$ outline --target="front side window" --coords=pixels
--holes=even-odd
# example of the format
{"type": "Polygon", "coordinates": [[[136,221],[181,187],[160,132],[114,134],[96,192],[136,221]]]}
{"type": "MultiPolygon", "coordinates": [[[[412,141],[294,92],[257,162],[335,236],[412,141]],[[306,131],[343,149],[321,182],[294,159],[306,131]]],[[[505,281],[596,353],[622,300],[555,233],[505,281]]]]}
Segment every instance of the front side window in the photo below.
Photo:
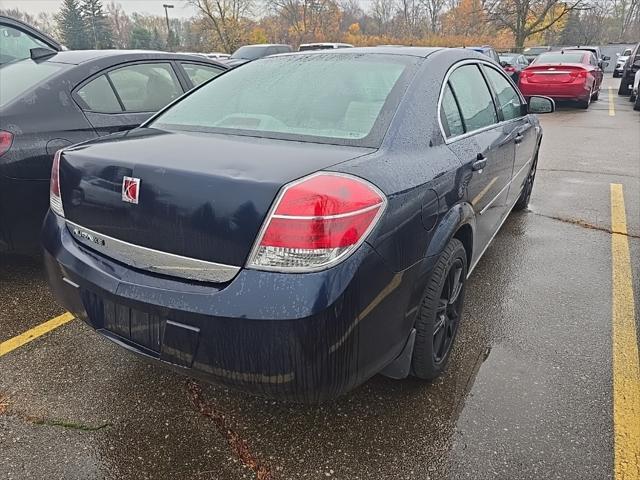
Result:
{"type": "Polygon", "coordinates": [[[465,65],[456,69],[450,76],[449,81],[453,91],[458,101],[467,132],[473,131],[479,129],[495,124],[498,120],[492,97],[489,89],[477,65],[465,65]]]}
{"type": "Polygon", "coordinates": [[[399,101],[399,95],[392,95],[397,84],[406,87],[405,72],[409,71],[408,65],[418,62],[416,58],[390,55],[341,55],[319,54],[264,58],[233,70],[200,88],[155,119],[151,126],[172,129],[206,131],[276,138],[297,139],[308,136],[311,141],[378,146],[399,101]]]}
{"type": "Polygon", "coordinates": [[[178,80],[170,64],[162,63],[152,64],[146,63],[127,66],[111,71],[108,75],[127,112],[153,112],[158,111],[183,93],[178,80]]]}
{"type": "Polygon", "coordinates": [[[183,63],[181,64],[190,80],[195,87],[217,76],[223,72],[222,69],[211,66],[207,66],[200,64],[183,63]]]}
{"type": "Polygon", "coordinates": [[[122,109],[108,80],[104,74],[81,87],[76,93],[82,100],[87,107],[89,111],[100,113],[121,113],[122,109]]]}
{"type": "Polygon", "coordinates": [[[464,126],[460,112],[455,98],[448,84],[447,84],[444,91],[442,100],[440,116],[441,114],[441,119],[447,138],[455,137],[464,133],[464,126]]]}
{"type": "Polygon", "coordinates": [[[500,73],[494,69],[487,66],[484,70],[495,91],[499,106],[503,114],[504,120],[509,120],[523,116],[522,115],[522,104],[520,96],[507,79],[500,73]]]}

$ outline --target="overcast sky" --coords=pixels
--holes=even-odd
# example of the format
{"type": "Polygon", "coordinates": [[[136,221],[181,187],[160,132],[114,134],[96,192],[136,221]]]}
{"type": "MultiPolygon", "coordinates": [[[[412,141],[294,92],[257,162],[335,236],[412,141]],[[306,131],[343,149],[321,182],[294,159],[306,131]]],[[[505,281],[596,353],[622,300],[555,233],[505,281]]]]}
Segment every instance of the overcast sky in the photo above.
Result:
{"type": "MultiPolygon", "coordinates": [[[[193,7],[187,6],[184,0],[120,0],[115,2],[121,4],[124,10],[129,14],[134,12],[152,14],[164,14],[163,3],[173,4],[175,7],[169,11],[170,17],[190,17],[194,15],[195,11],[193,7]]],[[[59,10],[62,0],[0,0],[0,8],[18,8],[29,13],[34,14],[41,12],[55,13],[59,10]]],[[[112,0],[101,0],[105,7],[112,0]]]]}

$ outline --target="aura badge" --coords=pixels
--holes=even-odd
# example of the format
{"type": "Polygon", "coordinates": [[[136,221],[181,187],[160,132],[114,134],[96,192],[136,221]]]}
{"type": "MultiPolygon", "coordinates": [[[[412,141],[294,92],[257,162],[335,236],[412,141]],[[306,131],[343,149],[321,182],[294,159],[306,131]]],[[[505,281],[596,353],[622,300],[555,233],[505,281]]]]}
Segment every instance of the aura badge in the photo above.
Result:
{"type": "Polygon", "coordinates": [[[130,203],[137,204],[139,203],[139,199],[140,179],[131,177],[123,176],[122,191],[122,201],[130,203]]]}

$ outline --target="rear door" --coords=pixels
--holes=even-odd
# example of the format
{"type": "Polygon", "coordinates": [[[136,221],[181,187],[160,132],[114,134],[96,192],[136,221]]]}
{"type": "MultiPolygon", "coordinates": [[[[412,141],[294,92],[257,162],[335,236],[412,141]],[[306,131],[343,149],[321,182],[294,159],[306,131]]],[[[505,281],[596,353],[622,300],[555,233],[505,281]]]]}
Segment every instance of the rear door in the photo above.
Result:
{"type": "Polygon", "coordinates": [[[531,162],[535,153],[537,134],[535,127],[531,124],[527,110],[527,105],[524,99],[502,72],[486,64],[482,67],[493,91],[501,123],[501,129],[506,136],[514,151],[514,162],[511,186],[507,195],[507,207],[510,208],[515,202],[519,196],[530,169],[531,162]]]}
{"type": "Polygon", "coordinates": [[[467,179],[467,200],[472,206],[476,214],[476,237],[481,248],[487,245],[498,228],[506,212],[508,190],[512,175],[514,160],[514,136],[509,128],[504,128],[501,124],[491,91],[477,62],[463,63],[449,74],[441,100],[441,120],[448,145],[456,154],[462,163],[467,179]]]}
{"type": "Polygon", "coordinates": [[[156,112],[183,94],[184,90],[171,63],[172,62],[142,62],[118,66],[83,83],[74,92],[74,97],[89,121],[99,135],[106,135],[111,133],[133,129],[145,121],[156,112]]]}

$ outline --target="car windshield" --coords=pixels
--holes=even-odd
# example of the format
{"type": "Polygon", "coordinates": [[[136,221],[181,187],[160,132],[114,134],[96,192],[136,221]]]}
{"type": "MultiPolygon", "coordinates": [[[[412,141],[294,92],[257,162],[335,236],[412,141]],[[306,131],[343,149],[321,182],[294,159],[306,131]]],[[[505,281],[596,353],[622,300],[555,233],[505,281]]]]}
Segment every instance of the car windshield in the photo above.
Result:
{"type": "Polygon", "coordinates": [[[239,59],[254,60],[262,57],[267,49],[267,46],[242,46],[231,55],[231,59],[239,59]]]}
{"type": "Polygon", "coordinates": [[[409,66],[417,62],[416,57],[377,54],[367,55],[320,53],[309,55],[296,55],[265,58],[230,71],[197,90],[154,119],[150,126],[157,128],[214,132],[351,145],[378,146],[407,84],[409,66]]]}
{"type": "Polygon", "coordinates": [[[62,69],[68,67],[67,65],[49,62],[37,63],[29,59],[13,62],[0,66],[0,108],[19,97],[23,93],[39,84],[62,69]]]}
{"type": "Polygon", "coordinates": [[[536,64],[547,63],[582,63],[585,53],[583,52],[550,52],[539,55],[536,59],[532,62],[536,64]]]}

